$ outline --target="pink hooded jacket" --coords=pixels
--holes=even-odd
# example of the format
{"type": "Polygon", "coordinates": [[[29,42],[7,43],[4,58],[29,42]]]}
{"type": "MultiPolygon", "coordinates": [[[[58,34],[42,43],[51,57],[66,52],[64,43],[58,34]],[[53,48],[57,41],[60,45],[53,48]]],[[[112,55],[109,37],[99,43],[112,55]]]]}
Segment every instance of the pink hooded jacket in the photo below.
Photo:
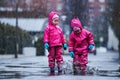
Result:
{"type": "Polygon", "coordinates": [[[88,52],[88,48],[89,44],[93,44],[94,46],[94,42],[92,33],[91,33],[88,31],[82,28],[82,26],[80,20],[78,18],[74,18],[73,20],[72,18],[71,24],[72,28],[75,26],[80,28],[81,30],[82,31],[78,34],[75,34],[73,30],[70,35],[69,46],[69,52],[72,51],[76,53],[74,54],[81,54],[83,51],[87,53],[88,52]]]}
{"type": "Polygon", "coordinates": [[[52,19],[55,14],[59,14],[56,12],[52,12],[54,11],[50,12],[48,22],[49,20],[49,22],[44,32],[44,43],[48,43],[50,47],[55,46],[61,46],[65,43],[67,42],[65,40],[64,37],[62,30],[58,25],[54,25],[52,22],[52,19]]]}

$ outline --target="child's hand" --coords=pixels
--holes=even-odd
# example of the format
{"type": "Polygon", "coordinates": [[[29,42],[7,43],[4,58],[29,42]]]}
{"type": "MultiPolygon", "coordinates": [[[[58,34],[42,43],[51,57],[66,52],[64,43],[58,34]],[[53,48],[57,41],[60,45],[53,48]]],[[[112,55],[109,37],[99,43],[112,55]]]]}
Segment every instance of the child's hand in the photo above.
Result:
{"type": "Polygon", "coordinates": [[[73,58],[74,56],[74,52],[72,50],[70,53],[69,51],[69,55],[73,58]]]}
{"type": "Polygon", "coordinates": [[[47,43],[45,43],[44,46],[44,48],[48,49],[49,48],[49,44],[47,43]]]}
{"type": "Polygon", "coordinates": [[[67,45],[65,42],[63,46],[64,48],[64,50],[66,50],[68,46],[67,45]]]}
{"type": "Polygon", "coordinates": [[[95,46],[91,44],[90,44],[88,48],[89,48],[90,52],[95,52],[95,46]]]}
{"type": "Polygon", "coordinates": [[[94,47],[94,45],[90,44],[88,48],[90,49],[88,50],[92,50],[94,47]]]}

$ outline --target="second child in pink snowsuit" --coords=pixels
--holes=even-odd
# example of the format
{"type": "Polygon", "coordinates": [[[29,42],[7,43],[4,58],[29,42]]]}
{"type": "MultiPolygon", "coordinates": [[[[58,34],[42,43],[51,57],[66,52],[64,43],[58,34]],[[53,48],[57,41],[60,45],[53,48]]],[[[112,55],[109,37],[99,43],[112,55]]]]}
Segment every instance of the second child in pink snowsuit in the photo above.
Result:
{"type": "Polygon", "coordinates": [[[58,70],[58,74],[60,72],[62,72],[60,65],[63,61],[62,52],[62,48],[63,46],[65,50],[67,47],[66,40],[65,42],[64,36],[62,30],[58,25],[59,21],[59,16],[57,12],[52,12],[54,11],[50,12],[48,20],[49,21],[47,26],[44,32],[44,46],[47,50],[48,49],[49,52],[48,59],[50,69],[50,73],[53,73],[54,75],[55,61],[57,64],[58,70]]]}
{"type": "Polygon", "coordinates": [[[86,70],[87,65],[88,61],[88,53],[89,51],[94,52],[95,50],[94,41],[92,33],[85,29],[83,29],[82,25],[79,19],[78,18],[74,18],[73,20],[72,18],[71,25],[71,26],[73,30],[70,35],[69,44],[69,53],[72,58],[73,58],[74,68],[77,66],[77,68],[78,66],[80,70],[86,70]]]}

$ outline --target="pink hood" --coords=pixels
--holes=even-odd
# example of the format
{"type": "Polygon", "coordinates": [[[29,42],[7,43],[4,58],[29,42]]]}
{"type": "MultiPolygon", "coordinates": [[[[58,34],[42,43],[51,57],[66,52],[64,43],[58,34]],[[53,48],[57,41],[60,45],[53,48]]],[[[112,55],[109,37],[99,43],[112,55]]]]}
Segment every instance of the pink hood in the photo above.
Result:
{"type": "Polygon", "coordinates": [[[55,14],[59,15],[58,14],[57,12],[52,12],[54,11],[50,12],[49,17],[48,18],[49,22],[45,29],[44,34],[44,43],[48,43],[50,47],[55,46],[61,46],[65,43],[66,43],[62,29],[57,25],[52,24],[52,19],[55,14]]]}
{"type": "Polygon", "coordinates": [[[52,11],[51,11],[49,15],[49,25],[54,25],[52,23],[52,19],[55,14],[59,15],[58,14],[58,12],[52,11]]]}
{"type": "Polygon", "coordinates": [[[82,25],[79,19],[77,18],[73,18],[71,22],[71,26],[73,29],[74,26],[79,27],[82,31],[82,25]]]}

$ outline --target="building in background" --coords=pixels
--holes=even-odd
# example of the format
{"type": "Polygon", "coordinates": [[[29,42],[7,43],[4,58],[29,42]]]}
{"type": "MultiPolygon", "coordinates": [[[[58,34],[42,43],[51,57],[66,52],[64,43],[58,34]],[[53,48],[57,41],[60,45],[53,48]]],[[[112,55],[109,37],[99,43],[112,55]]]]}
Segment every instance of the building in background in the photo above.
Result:
{"type": "Polygon", "coordinates": [[[99,46],[105,46],[106,47],[107,46],[108,36],[108,24],[107,17],[108,7],[107,0],[88,0],[87,11],[87,21],[88,21],[86,25],[87,29],[94,33],[95,39],[99,44],[99,46]]]}
{"type": "MultiPolygon", "coordinates": [[[[87,12],[88,16],[87,17],[88,21],[87,26],[90,26],[87,28],[89,28],[93,27],[94,23],[98,16],[99,17],[101,15],[105,14],[107,11],[107,0],[88,0],[88,14],[87,12]]],[[[102,19],[102,17],[98,18],[101,19],[102,19]]],[[[90,28],[90,30],[91,30],[91,29],[90,28]]]]}
{"type": "Polygon", "coordinates": [[[46,17],[51,10],[52,12],[52,10],[60,12],[61,15],[63,12],[64,0],[2,0],[1,2],[0,0],[0,13],[1,13],[0,17],[4,16],[5,17],[14,17],[15,13],[14,13],[16,9],[16,5],[17,1],[18,1],[18,5],[19,15],[21,17],[40,17],[38,18],[42,17],[46,17]],[[30,13],[31,15],[31,16],[29,15],[30,13]],[[12,14],[14,15],[11,15],[12,14]]]}

